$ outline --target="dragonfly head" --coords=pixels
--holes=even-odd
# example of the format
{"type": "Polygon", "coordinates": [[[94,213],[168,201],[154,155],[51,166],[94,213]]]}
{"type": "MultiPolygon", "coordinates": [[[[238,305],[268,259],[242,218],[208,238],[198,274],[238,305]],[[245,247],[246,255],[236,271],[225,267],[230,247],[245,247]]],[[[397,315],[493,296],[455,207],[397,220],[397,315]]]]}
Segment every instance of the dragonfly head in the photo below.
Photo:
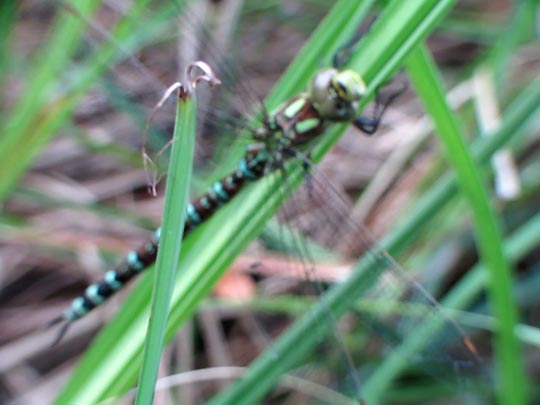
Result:
{"type": "Polygon", "coordinates": [[[358,73],[352,70],[345,70],[341,71],[331,68],[321,70],[315,74],[308,88],[308,95],[314,106],[323,118],[334,121],[347,121],[353,119],[356,115],[356,111],[358,107],[358,102],[364,95],[366,91],[366,86],[364,81],[358,73]]]}

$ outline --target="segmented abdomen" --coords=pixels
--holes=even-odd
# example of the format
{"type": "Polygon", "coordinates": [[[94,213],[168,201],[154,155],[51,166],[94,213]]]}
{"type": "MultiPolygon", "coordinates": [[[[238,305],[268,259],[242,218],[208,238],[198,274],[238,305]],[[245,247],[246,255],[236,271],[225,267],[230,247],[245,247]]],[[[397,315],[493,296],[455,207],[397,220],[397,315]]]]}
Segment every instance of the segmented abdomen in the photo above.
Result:
{"type": "MultiPolygon", "coordinates": [[[[108,271],[102,279],[88,286],[83,294],[75,299],[59,320],[74,321],[82,317],[106,300],[127,283],[155,262],[160,238],[160,228],[158,228],[150,240],[143,244],[136,250],[129,252],[123,262],[114,269],[108,271]]],[[[254,150],[247,153],[234,171],[212,185],[206,193],[187,206],[186,221],[184,231],[184,238],[193,230],[209,218],[223,205],[229,202],[243,187],[247,182],[254,181],[263,176],[269,157],[265,151],[254,150]]]]}

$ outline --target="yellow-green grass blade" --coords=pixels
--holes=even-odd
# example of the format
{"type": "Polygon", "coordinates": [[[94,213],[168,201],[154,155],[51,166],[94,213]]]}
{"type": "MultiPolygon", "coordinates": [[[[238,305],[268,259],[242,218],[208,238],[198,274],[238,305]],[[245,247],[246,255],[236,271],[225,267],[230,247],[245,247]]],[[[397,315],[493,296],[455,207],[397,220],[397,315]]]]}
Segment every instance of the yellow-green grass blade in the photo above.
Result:
{"type": "Polygon", "coordinates": [[[171,157],[167,179],[163,218],[160,236],[160,247],[157,255],[154,287],[147,335],[143,355],[143,359],[135,404],[147,404],[152,402],[154,394],[154,389],[164,341],[170,303],[177,269],[179,265],[190,186],[192,175],[193,161],[195,145],[197,116],[196,111],[196,98],[194,93],[189,93],[181,87],[178,103],[171,157]]]}
{"type": "Polygon", "coordinates": [[[501,403],[508,403],[512,401],[517,404],[525,403],[527,382],[524,372],[520,348],[513,331],[517,321],[517,310],[512,295],[512,279],[510,270],[502,248],[502,236],[485,188],[478,169],[474,163],[456,119],[447,105],[441,82],[434,66],[425,48],[420,47],[408,58],[407,69],[416,90],[433,121],[445,149],[446,155],[456,173],[460,188],[466,199],[473,215],[480,258],[490,272],[490,286],[488,290],[493,311],[500,324],[495,340],[498,375],[498,398],[501,403]]]}

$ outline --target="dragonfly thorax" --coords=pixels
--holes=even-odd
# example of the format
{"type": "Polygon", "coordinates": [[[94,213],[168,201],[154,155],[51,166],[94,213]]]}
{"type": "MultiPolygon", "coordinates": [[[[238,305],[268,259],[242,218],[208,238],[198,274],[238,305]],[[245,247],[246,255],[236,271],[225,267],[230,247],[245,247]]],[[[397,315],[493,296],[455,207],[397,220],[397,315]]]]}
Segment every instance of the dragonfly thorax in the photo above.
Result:
{"type": "Polygon", "coordinates": [[[344,70],[342,71],[332,68],[322,70],[315,74],[309,85],[308,93],[310,99],[322,118],[335,121],[347,121],[355,118],[358,105],[358,101],[364,96],[366,89],[365,84],[361,76],[356,72],[352,70],[344,70]]]}

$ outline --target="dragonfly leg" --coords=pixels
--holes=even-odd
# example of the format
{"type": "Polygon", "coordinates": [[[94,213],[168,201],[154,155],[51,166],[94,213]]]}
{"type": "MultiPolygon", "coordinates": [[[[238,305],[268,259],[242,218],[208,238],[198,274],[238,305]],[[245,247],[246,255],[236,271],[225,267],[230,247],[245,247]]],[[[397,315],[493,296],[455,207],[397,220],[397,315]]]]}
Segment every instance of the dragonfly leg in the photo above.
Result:
{"type": "Polygon", "coordinates": [[[408,89],[406,83],[403,83],[403,86],[399,89],[396,90],[389,95],[386,100],[382,101],[379,92],[376,93],[375,106],[373,117],[370,118],[361,116],[354,119],[353,121],[353,125],[365,133],[369,135],[374,134],[377,130],[380,124],[382,117],[389,106],[402,94],[408,89]]]}
{"type": "Polygon", "coordinates": [[[301,164],[303,177],[306,182],[309,195],[311,196],[312,190],[314,189],[313,180],[311,172],[313,168],[313,163],[311,159],[312,153],[311,151],[306,152],[302,152],[293,147],[287,147],[283,149],[284,156],[291,158],[295,158],[299,159],[301,164]]]}
{"type": "Polygon", "coordinates": [[[305,154],[305,159],[302,159],[302,167],[304,172],[306,173],[310,173],[311,169],[311,159],[312,153],[313,152],[309,151],[305,154]]]}
{"type": "Polygon", "coordinates": [[[374,134],[377,130],[380,123],[380,117],[375,118],[359,117],[358,117],[353,121],[353,125],[360,130],[368,135],[370,135],[374,134]]]}
{"type": "Polygon", "coordinates": [[[286,174],[285,165],[285,161],[286,157],[285,156],[286,150],[282,148],[278,148],[277,152],[272,159],[269,160],[268,165],[268,170],[270,171],[274,171],[278,170],[282,173],[281,174],[285,176],[286,174]]]}

